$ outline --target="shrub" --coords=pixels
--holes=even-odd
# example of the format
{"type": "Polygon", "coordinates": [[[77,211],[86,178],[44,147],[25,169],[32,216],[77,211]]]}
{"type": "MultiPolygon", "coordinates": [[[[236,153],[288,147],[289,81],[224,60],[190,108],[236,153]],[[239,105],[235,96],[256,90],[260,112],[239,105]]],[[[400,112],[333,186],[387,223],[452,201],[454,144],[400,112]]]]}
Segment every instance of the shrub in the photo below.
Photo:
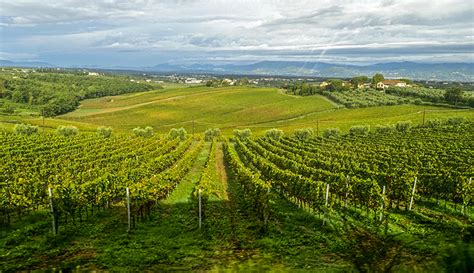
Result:
{"type": "Polygon", "coordinates": [[[442,123],[440,119],[429,119],[428,121],[427,119],[426,126],[430,128],[434,128],[439,127],[442,123]]]}
{"type": "Polygon", "coordinates": [[[30,135],[38,133],[38,126],[34,126],[29,124],[16,124],[14,127],[14,129],[15,133],[20,134],[26,135],[30,135]]]}
{"type": "Polygon", "coordinates": [[[459,125],[465,122],[467,120],[463,117],[454,117],[452,118],[448,118],[445,123],[447,125],[459,125]]]}
{"type": "Polygon", "coordinates": [[[97,135],[102,137],[107,138],[111,136],[112,135],[112,131],[113,131],[111,127],[104,127],[102,126],[97,128],[97,135]]]}
{"type": "Polygon", "coordinates": [[[221,134],[221,132],[219,128],[210,128],[212,129],[207,129],[204,134],[204,137],[205,141],[212,141],[213,139],[218,138],[221,134]]]}
{"type": "Polygon", "coordinates": [[[177,128],[172,128],[169,133],[168,136],[170,139],[174,139],[179,138],[180,140],[184,140],[186,139],[186,135],[187,133],[185,129],[181,127],[182,128],[176,129],[177,128]]]}
{"type": "Polygon", "coordinates": [[[280,140],[280,138],[284,135],[283,131],[275,128],[268,130],[265,132],[265,136],[269,138],[271,138],[276,140],[280,140]]]}
{"type": "Polygon", "coordinates": [[[252,133],[250,129],[246,129],[240,130],[237,129],[233,131],[235,137],[236,137],[243,140],[244,139],[245,139],[249,138],[252,134],[252,133]]]}
{"type": "Polygon", "coordinates": [[[412,122],[410,121],[400,121],[396,123],[395,127],[397,131],[402,132],[408,132],[410,129],[412,125],[412,122]]]}
{"type": "Polygon", "coordinates": [[[394,128],[392,127],[394,126],[386,125],[376,125],[375,128],[375,132],[381,134],[388,134],[392,132],[394,128]]]}
{"type": "Polygon", "coordinates": [[[336,138],[340,136],[340,132],[339,128],[328,128],[323,131],[323,137],[326,138],[336,138]]]}
{"type": "Polygon", "coordinates": [[[57,133],[63,136],[67,137],[74,136],[78,134],[78,128],[77,128],[74,126],[59,126],[56,130],[57,133]]]}
{"type": "Polygon", "coordinates": [[[138,127],[133,129],[133,133],[137,136],[144,137],[149,137],[153,136],[154,132],[152,127],[148,126],[144,128],[138,127]]]}
{"type": "Polygon", "coordinates": [[[297,139],[301,140],[305,140],[310,138],[314,136],[314,132],[313,129],[309,128],[305,128],[301,129],[298,129],[294,131],[294,135],[297,139]]]}
{"type": "Polygon", "coordinates": [[[350,135],[355,136],[367,136],[369,133],[370,128],[367,124],[366,126],[359,125],[355,126],[352,126],[349,131],[350,135]]]}

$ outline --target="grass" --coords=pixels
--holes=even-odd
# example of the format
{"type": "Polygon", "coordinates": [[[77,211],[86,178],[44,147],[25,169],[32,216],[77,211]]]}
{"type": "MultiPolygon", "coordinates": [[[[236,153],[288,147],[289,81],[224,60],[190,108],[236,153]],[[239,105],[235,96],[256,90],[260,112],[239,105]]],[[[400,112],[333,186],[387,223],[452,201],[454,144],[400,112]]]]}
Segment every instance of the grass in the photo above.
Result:
{"type": "MultiPolygon", "coordinates": [[[[366,124],[371,125],[394,123],[400,120],[411,120],[415,123],[421,123],[424,115],[426,119],[462,116],[472,120],[474,116],[474,111],[470,109],[455,109],[431,106],[406,105],[386,106],[352,109],[342,108],[323,97],[318,95],[305,97],[300,97],[283,94],[280,90],[273,88],[247,87],[224,87],[220,88],[196,87],[186,87],[178,85],[171,85],[159,90],[93,99],[83,101],[79,109],[75,111],[53,119],[44,120],[44,126],[51,129],[63,124],[73,125],[84,131],[93,131],[99,126],[112,126],[116,132],[128,132],[138,126],[152,126],[157,131],[163,133],[172,128],[183,127],[189,132],[202,132],[209,128],[220,128],[224,134],[231,134],[234,129],[251,128],[254,133],[261,134],[266,130],[272,128],[279,128],[288,133],[297,128],[309,127],[321,129],[335,127],[345,130],[354,125],[366,124]]],[[[0,127],[11,128],[15,122],[25,122],[43,126],[42,118],[24,115],[20,116],[12,116],[0,115],[0,127]]]]}

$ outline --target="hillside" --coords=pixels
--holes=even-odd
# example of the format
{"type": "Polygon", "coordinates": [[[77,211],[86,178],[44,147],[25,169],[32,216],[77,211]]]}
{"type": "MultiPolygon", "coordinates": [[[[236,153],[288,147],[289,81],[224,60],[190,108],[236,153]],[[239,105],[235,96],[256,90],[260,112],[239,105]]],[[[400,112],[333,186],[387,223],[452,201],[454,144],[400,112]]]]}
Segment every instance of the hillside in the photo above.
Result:
{"type": "Polygon", "coordinates": [[[99,125],[110,126],[117,132],[129,132],[137,126],[153,126],[156,131],[164,133],[173,128],[183,127],[189,132],[202,132],[209,128],[219,128],[226,134],[231,134],[234,129],[250,128],[254,133],[260,134],[271,128],[279,128],[289,132],[298,128],[309,127],[322,129],[336,127],[346,130],[354,125],[365,124],[374,126],[380,124],[395,123],[400,120],[409,120],[419,124],[428,119],[460,116],[474,120],[474,111],[465,109],[455,109],[443,107],[410,105],[379,106],[366,108],[348,109],[335,104],[324,97],[318,95],[306,97],[292,96],[274,88],[246,87],[225,87],[219,88],[197,87],[187,87],[172,85],[159,90],[84,100],[76,111],[54,118],[48,118],[43,121],[40,117],[24,115],[22,116],[0,115],[0,127],[12,127],[14,123],[25,122],[43,126],[53,129],[62,124],[72,124],[82,130],[94,131],[99,125]]]}
{"type": "Polygon", "coordinates": [[[234,129],[243,128],[249,128],[258,133],[274,127],[289,131],[297,128],[308,127],[317,127],[318,122],[320,129],[331,127],[339,127],[347,130],[351,125],[364,124],[374,125],[379,124],[394,123],[399,120],[410,120],[421,123],[425,111],[425,119],[441,117],[463,116],[467,118],[474,118],[474,111],[428,106],[405,105],[385,106],[356,109],[347,109],[333,103],[321,96],[301,97],[287,95],[274,88],[232,87],[215,88],[199,87],[192,88],[174,88],[149,92],[87,100],[83,102],[78,110],[59,117],[62,120],[97,125],[106,125],[121,130],[128,131],[138,126],[151,126],[160,132],[165,132],[174,127],[183,127],[188,131],[202,132],[209,128],[219,128],[229,135],[234,129]]]}

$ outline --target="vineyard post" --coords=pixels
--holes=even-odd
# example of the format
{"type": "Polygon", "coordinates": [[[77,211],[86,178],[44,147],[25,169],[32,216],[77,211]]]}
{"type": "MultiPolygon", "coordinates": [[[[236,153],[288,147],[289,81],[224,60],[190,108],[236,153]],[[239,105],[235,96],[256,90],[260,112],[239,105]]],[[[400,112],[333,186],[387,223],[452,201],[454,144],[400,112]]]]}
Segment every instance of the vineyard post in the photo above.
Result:
{"type": "Polygon", "coordinates": [[[348,193],[349,185],[349,177],[347,174],[346,179],[346,185],[345,200],[345,208],[347,208],[348,197],[349,191],[348,193]]]}
{"type": "Polygon", "coordinates": [[[131,230],[131,219],[130,202],[130,194],[129,189],[130,188],[126,187],[126,191],[127,205],[128,227],[127,233],[128,232],[131,230]]]}
{"type": "Polygon", "coordinates": [[[385,200],[385,186],[384,184],[382,191],[382,202],[381,206],[380,221],[382,221],[383,217],[384,204],[385,200]]]}
{"type": "Polygon", "coordinates": [[[416,176],[415,178],[412,191],[410,203],[409,208],[409,210],[412,210],[413,200],[416,188],[417,178],[416,176]]]}
{"type": "Polygon", "coordinates": [[[201,189],[199,189],[198,192],[199,209],[199,229],[201,229],[202,223],[202,204],[201,193],[201,189]]]}
{"type": "Polygon", "coordinates": [[[325,204],[326,208],[328,206],[328,202],[329,190],[329,184],[328,182],[326,190],[325,204]]]}
{"type": "Polygon", "coordinates": [[[57,233],[56,226],[56,222],[54,208],[53,204],[52,189],[50,188],[48,188],[48,192],[49,196],[50,204],[52,218],[52,222],[53,234],[56,235],[57,233]]]}
{"type": "Polygon", "coordinates": [[[328,204],[329,188],[329,184],[328,182],[326,189],[325,207],[324,219],[323,220],[323,225],[325,225],[326,220],[327,216],[328,204]]]}
{"type": "MultiPolygon", "coordinates": [[[[463,200],[462,211],[461,209],[463,216],[465,213],[464,214],[465,207],[465,200],[463,200]]],[[[470,177],[468,185],[468,187],[471,185],[472,181],[472,177],[470,177]]]]}

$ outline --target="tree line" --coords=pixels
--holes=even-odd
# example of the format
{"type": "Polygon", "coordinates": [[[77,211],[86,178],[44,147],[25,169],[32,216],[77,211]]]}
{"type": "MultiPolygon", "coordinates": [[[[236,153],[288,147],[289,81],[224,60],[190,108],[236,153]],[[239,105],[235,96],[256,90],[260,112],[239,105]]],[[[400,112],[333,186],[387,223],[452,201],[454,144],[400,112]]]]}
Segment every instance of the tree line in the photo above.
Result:
{"type": "Polygon", "coordinates": [[[124,77],[102,76],[89,76],[84,74],[62,73],[37,73],[26,73],[19,75],[5,74],[0,74],[0,97],[12,102],[22,104],[35,109],[40,109],[41,116],[50,117],[66,113],[75,110],[78,106],[80,101],[85,99],[117,95],[128,93],[148,91],[157,88],[148,84],[133,82],[124,77]]]}

